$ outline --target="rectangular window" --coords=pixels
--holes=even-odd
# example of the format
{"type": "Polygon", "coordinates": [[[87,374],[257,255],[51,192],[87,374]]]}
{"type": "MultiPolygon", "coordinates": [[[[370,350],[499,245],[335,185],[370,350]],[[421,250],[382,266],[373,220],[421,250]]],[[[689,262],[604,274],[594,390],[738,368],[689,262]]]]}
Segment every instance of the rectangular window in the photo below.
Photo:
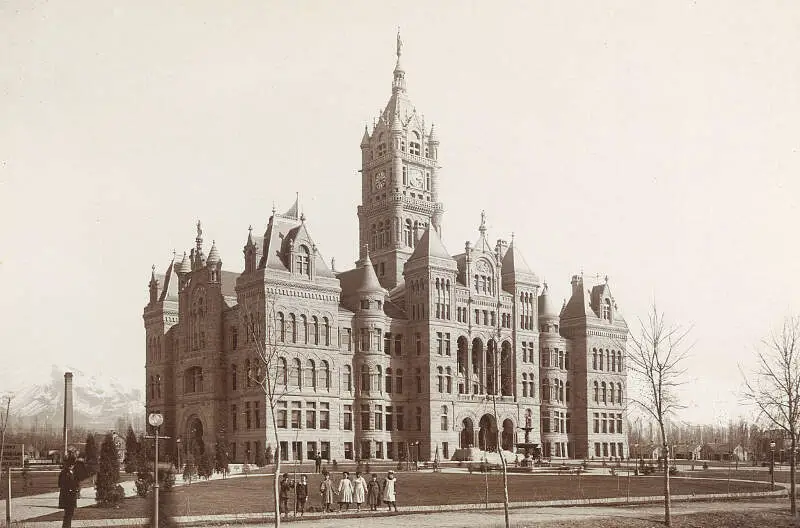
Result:
{"type": "Polygon", "coordinates": [[[602,413],[601,424],[601,429],[602,433],[606,433],[608,432],[607,427],[607,415],[606,413],[602,413]]]}
{"type": "Polygon", "coordinates": [[[326,429],[326,430],[330,428],[330,402],[320,402],[320,418],[319,416],[320,424],[319,422],[320,429],[326,429]]]}
{"type": "Polygon", "coordinates": [[[450,356],[451,354],[451,346],[450,333],[448,332],[444,334],[445,350],[445,355],[450,356]]]}
{"type": "Polygon", "coordinates": [[[474,311],[475,315],[475,325],[480,324],[480,311],[479,309],[475,309],[474,311]]]}
{"type": "Polygon", "coordinates": [[[235,350],[238,348],[238,333],[237,326],[236,328],[235,326],[231,328],[231,334],[232,349],[235,350]]]}
{"type": "Polygon", "coordinates": [[[361,406],[361,430],[371,430],[370,423],[370,409],[368,404],[366,404],[361,406]]]}
{"type": "Polygon", "coordinates": [[[376,350],[380,352],[382,349],[382,341],[383,333],[381,329],[377,329],[374,331],[374,335],[376,350]]]}
{"type": "Polygon", "coordinates": [[[370,345],[371,335],[368,329],[362,328],[360,331],[361,340],[360,338],[360,351],[370,351],[370,345]]]}
{"type": "Polygon", "coordinates": [[[232,404],[231,409],[231,426],[233,431],[236,431],[238,429],[237,424],[238,413],[237,412],[237,406],[232,404]]]}
{"type": "Polygon", "coordinates": [[[330,454],[330,442],[328,441],[322,441],[321,444],[321,452],[320,454],[322,459],[329,460],[331,459],[330,454]]]}
{"type": "Polygon", "coordinates": [[[287,402],[283,401],[279,401],[277,407],[277,428],[287,428],[287,402]]]}
{"type": "Polygon", "coordinates": [[[609,425],[609,433],[614,434],[615,432],[615,421],[612,415],[608,421],[609,425]]]}
{"type": "Polygon", "coordinates": [[[546,348],[541,351],[541,366],[546,368],[550,366],[549,356],[549,352],[546,348]]]}
{"type": "Polygon", "coordinates": [[[403,431],[404,429],[404,418],[403,414],[404,410],[403,406],[397,406],[396,409],[396,420],[397,430],[399,431],[403,431]]]}
{"type": "Polygon", "coordinates": [[[301,402],[296,402],[291,402],[292,411],[291,412],[291,427],[294,429],[299,429],[301,426],[301,402]]]}
{"type": "Polygon", "coordinates": [[[376,444],[375,454],[375,458],[379,459],[383,459],[384,458],[383,451],[383,442],[379,441],[376,444]]]}
{"type": "Polygon", "coordinates": [[[443,336],[442,332],[437,332],[437,354],[442,356],[443,352],[443,336]]]}
{"type": "Polygon", "coordinates": [[[382,405],[375,405],[374,418],[375,418],[374,425],[374,430],[383,430],[383,418],[382,405]]]}
{"type": "Polygon", "coordinates": [[[542,432],[549,433],[551,428],[551,417],[549,412],[545,412],[543,413],[542,414],[542,432]]]}
{"type": "Polygon", "coordinates": [[[292,459],[298,461],[302,461],[302,442],[298,441],[292,441],[292,459]]]}
{"type": "Polygon", "coordinates": [[[254,408],[254,413],[253,411],[254,416],[255,428],[259,429],[260,427],[261,429],[261,417],[260,406],[258,401],[254,401],[256,402],[253,402],[254,408]]]}
{"type": "Polygon", "coordinates": [[[396,460],[395,455],[395,446],[393,442],[389,441],[386,444],[386,457],[393,460],[396,460]]]}
{"type": "Polygon", "coordinates": [[[595,413],[593,414],[594,422],[593,431],[594,433],[598,433],[600,432],[599,419],[599,413],[595,413]]]}
{"type": "Polygon", "coordinates": [[[447,460],[450,458],[449,453],[449,443],[447,442],[442,442],[442,454],[444,459],[447,460]]]}
{"type": "Polygon", "coordinates": [[[384,352],[387,354],[391,354],[391,340],[392,342],[391,333],[386,332],[384,336],[384,352]]]}
{"type": "Polygon", "coordinates": [[[362,440],[361,443],[360,459],[367,459],[371,458],[371,442],[368,440],[362,440]]]}
{"type": "Polygon", "coordinates": [[[615,443],[611,443],[610,446],[610,453],[612,457],[616,457],[616,445],[615,443]]]}
{"type": "Polygon", "coordinates": [[[567,433],[571,433],[571,420],[570,413],[568,412],[566,413],[565,426],[565,432],[567,433]]]}
{"type": "Polygon", "coordinates": [[[421,335],[418,331],[415,335],[416,341],[416,354],[417,356],[421,355],[422,351],[422,342],[421,335]]]}
{"type": "Polygon", "coordinates": [[[344,328],[343,337],[343,342],[344,340],[343,347],[348,351],[352,351],[352,330],[349,328],[344,328]]]}
{"type": "Polygon", "coordinates": [[[387,406],[385,410],[386,412],[386,431],[390,431],[394,430],[393,407],[391,406],[387,406]]]}
{"type": "Polygon", "coordinates": [[[344,405],[343,416],[343,430],[353,430],[352,419],[352,405],[344,405]]]}
{"type": "Polygon", "coordinates": [[[617,426],[617,433],[621,434],[623,431],[623,427],[622,414],[617,414],[616,418],[617,426]]]}
{"type": "Polygon", "coordinates": [[[352,460],[354,459],[353,452],[353,443],[351,442],[344,442],[344,458],[347,460],[352,460]]]}
{"type": "Polygon", "coordinates": [[[307,445],[306,452],[306,459],[309,460],[314,460],[316,456],[317,452],[317,443],[313,441],[309,441],[306,445],[307,445]]]}
{"type": "Polygon", "coordinates": [[[492,311],[491,314],[491,324],[492,326],[496,326],[496,312],[492,311]]]}
{"type": "Polygon", "coordinates": [[[608,457],[608,443],[604,443],[602,444],[603,452],[602,456],[604,457],[608,457]]]}
{"type": "Polygon", "coordinates": [[[316,402],[306,402],[306,429],[316,429],[316,402]]]}
{"type": "Polygon", "coordinates": [[[395,355],[399,356],[402,355],[402,334],[396,334],[395,337],[395,347],[394,351],[395,355]]]}
{"type": "Polygon", "coordinates": [[[601,451],[600,444],[599,442],[595,442],[594,447],[595,445],[595,456],[599,458],[601,455],[601,451]]]}
{"type": "Polygon", "coordinates": [[[489,325],[488,310],[483,310],[483,324],[485,325],[489,325]]]}
{"type": "Polygon", "coordinates": [[[282,441],[279,443],[280,457],[281,461],[289,461],[288,442],[286,441],[282,441]]]}
{"type": "Polygon", "coordinates": [[[624,456],[623,447],[623,443],[621,442],[619,443],[618,444],[618,456],[621,458],[625,457],[624,456]]]}

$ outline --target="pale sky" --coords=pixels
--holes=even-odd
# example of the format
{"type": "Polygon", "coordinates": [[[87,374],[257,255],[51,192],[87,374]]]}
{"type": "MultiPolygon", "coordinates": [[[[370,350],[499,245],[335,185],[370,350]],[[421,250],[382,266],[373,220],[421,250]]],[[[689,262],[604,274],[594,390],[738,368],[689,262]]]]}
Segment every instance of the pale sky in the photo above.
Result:
{"type": "Polygon", "coordinates": [[[14,0],[0,4],[0,297],[3,388],[46,379],[52,363],[67,363],[144,387],[144,333],[142,315],[152,263],[163,272],[176,248],[179,254],[193,245],[196,220],[202,219],[207,251],[215,238],[226,270],[241,271],[248,224],[263,233],[272,209],[287,210],[298,191],[309,228],[324,257],[344,270],[357,259],[357,205],[360,198],[360,138],[390,96],[397,26],[401,26],[408,95],[439,135],[444,244],[453,255],[462,252],[465,240],[476,240],[481,209],[486,211],[491,239],[515,237],[526,259],[559,300],[568,295],[571,274],[609,276],[613,294],[632,327],[654,299],[670,320],[695,327],[683,419],[711,423],[740,413],[738,363],[749,363],[760,339],[787,314],[800,312],[800,287],[797,282],[800,156],[800,10],[797,2],[381,2],[55,1],[14,0]]]}

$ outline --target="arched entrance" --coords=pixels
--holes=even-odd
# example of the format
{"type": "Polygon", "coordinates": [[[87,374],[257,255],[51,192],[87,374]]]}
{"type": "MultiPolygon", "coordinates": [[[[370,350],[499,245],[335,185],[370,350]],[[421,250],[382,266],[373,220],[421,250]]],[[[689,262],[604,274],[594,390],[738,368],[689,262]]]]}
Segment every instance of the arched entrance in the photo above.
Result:
{"type": "Polygon", "coordinates": [[[489,414],[484,414],[479,422],[479,448],[484,451],[495,451],[497,447],[497,436],[498,430],[495,418],[489,414]]]}
{"type": "Polygon", "coordinates": [[[469,418],[465,418],[462,422],[462,429],[460,435],[460,448],[468,448],[473,447],[474,431],[473,421],[469,418]]]}
{"type": "Polygon", "coordinates": [[[196,415],[189,420],[187,427],[187,432],[185,436],[187,440],[185,444],[187,452],[196,455],[203,455],[205,448],[205,444],[203,439],[204,431],[202,422],[196,415]]]}
{"type": "Polygon", "coordinates": [[[502,449],[508,451],[512,451],[514,443],[514,424],[511,419],[507,419],[503,421],[502,440],[502,449]]]}

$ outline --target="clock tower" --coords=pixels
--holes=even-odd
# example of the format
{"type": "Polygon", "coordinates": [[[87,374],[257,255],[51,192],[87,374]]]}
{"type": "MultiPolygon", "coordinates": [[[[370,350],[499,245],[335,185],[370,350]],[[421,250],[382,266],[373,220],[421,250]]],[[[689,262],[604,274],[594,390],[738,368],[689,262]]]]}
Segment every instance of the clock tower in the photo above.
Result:
{"type": "Polygon", "coordinates": [[[423,117],[416,109],[407,96],[404,70],[400,61],[403,45],[398,32],[397,43],[397,62],[394,71],[391,96],[387,105],[375,122],[371,133],[366,127],[361,143],[362,157],[362,204],[358,207],[360,254],[362,259],[368,245],[370,257],[381,285],[389,291],[402,282],[404,264],[427,226],[431,225],[441,235],[441,220],[444,206],[438,201],[438,141],[433,126],[427,128],[423,117]]]}

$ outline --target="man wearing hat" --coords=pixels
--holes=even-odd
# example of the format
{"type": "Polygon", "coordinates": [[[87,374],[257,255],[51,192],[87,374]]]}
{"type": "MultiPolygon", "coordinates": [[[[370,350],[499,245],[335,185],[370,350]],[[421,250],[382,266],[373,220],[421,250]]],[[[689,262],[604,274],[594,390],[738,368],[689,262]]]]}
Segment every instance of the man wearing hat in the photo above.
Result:
{"type": "Polygon", "coordinates": [[[397,511],[396,500],[396,480],[393,470],[389,470],[386,478],[383,483],[383,499],[390,512],[393,507],[395,512],[397,511]]]}
{"type": "Polygon", "coordinates": [[[288,473],[284,473],[281,478],[279,485],[279,491],[280,505],[279,509],[280,513],[284,515],[286,519],[288,519],[289,507],[288,509],[289,493],[292,488],[292,484],[289,480],[288,473]]]}

